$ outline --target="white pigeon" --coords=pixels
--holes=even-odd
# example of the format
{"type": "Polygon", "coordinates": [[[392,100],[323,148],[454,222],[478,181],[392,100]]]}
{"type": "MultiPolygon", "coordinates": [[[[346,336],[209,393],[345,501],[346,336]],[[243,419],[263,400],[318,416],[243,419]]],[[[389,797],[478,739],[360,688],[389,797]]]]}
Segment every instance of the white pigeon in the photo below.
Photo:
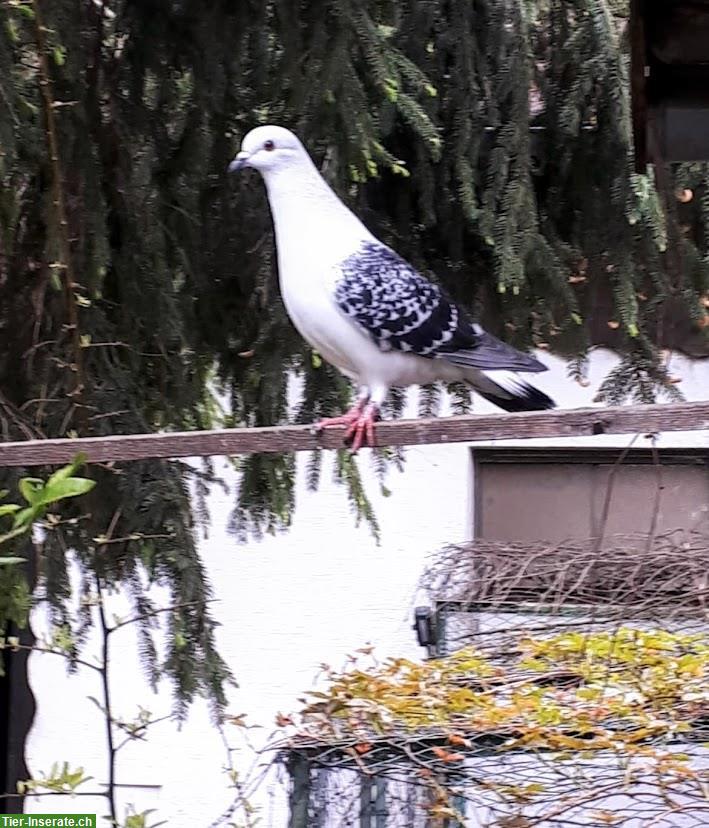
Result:
{"type": "Polygon", "coordinates": [[[552,399],[511,372],[539,372],[547,369],[540,361],[503,343],[482,329],[436,285],[430,282],[390,248],[378,240],[342,202],[324,180],[297,136],[283,127],[268,125],[252,129],[243,140],[241,150],[229,166],[229,172],[247,167],[257,169],[264,179],[275,229],[279,279],[285,307],[295,327],[312,348],[357,385],[357,403],[344,415],[320,421],[319,426],[348,425],[347,438],[354,452],[363,444],[373,445],[375,424],[390,387],[465,380],[482,396],[506,411],[528,411],[555,407],[552,399]]]}

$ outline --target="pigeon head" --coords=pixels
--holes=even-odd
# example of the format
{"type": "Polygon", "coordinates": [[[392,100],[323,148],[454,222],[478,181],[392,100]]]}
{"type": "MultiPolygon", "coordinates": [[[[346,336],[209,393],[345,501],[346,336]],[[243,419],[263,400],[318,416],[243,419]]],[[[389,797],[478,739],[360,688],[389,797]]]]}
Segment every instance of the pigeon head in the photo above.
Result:
{"type": "Polygon", "coordinates": [[[253,128],[243,139],[240,151],[228,167],[229,172],[237,171],[245,167],[253,168],[265,175],[271,172],[301,163],[304,159],[309,160],[307,153],[298,138],[290,131],[282,127],[274,125],[267,125],[253,128]]]}

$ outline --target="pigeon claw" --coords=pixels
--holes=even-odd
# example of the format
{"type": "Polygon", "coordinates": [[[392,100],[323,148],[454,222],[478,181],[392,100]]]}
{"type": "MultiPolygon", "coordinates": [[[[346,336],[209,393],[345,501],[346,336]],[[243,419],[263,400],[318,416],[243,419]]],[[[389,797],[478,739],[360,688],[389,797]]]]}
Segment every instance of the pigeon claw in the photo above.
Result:
{"type": "Polygon", "coordinates": [[[368,404],[360,413],[356,420],[351,423],[345,435],[345,444],[349,446],[352,454],[355,454],[363,445],[371,447],[375,446],[375,424],[380,418],[378,407],[373,404],[368,404]]]}
{"type": "Polygon", "coordinates": [[[379,407],[372,403],[359,402],[347,412],[339,416],[322,419],[315,425],[318,431],[331,426],[347,426],[344,442],[354,455],[362,446],[374,446],[375,440],[375,422],[380,419],[379,407]]]}
{"type": "Polygon", "coordinates": [[[339,416],[321,419],[317,424],[317,431],[327,427],[345,425],[349,427],[356,423],[362,414],[363,408],[363,404],[359,403],[345,413],[339,416]]]}

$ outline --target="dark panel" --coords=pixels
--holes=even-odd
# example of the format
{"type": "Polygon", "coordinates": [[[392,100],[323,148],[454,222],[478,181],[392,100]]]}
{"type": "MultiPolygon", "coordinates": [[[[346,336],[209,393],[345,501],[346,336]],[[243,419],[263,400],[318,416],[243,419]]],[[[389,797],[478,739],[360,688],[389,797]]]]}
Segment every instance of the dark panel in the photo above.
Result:
{"type": "Polygon", "coordinates": [[[513,542],[584,540],[599,535],[662,532],[678,529],[709,529],[709,469],[707,450],[662,450],[655,457],[651,451],[628,452],[622,465],[617,465],[619,450],[517,449],[474,450],[474,536],[479,539],[513,542]]]}
{"type": "Polygon", "coordinates": [[[709,4],[706,0],[665,0],[658,2],[631,0],[629,31],[631,51],[631,102],[636,170],[643,174],[648,163],[688,161],[709,159],[709,4]]]}
{"type": "Polygon", "coordinates": [[[591,505],[593,490],[593,467],[584,465],[546,464],[542,466],[505,464],[479,464],[474,485],[477,493],[475,515],[475,538],[480,539],[519,542],[538,540],[560,542],[568,538],[588,538],[591,534],[591,505]]]}
{"type": "MultiPolygon", "coordinates": [[[[605,536],[638,532],[647,533],[652,531],[654,513],[657,508],[655,528],[658,534],[678,529],[693,530],[707,524],[709,504],[709,473],[702,466],[661,466],[659,470],[650,466],[623,466],[616,474],[609,506],[605,532],[605,536]]],[[[591,517],[591,538],[601,534],[604,508],[606,502],[612,466],[596,466],[594,474],[593,491],[590,505],[591,517]]]]}

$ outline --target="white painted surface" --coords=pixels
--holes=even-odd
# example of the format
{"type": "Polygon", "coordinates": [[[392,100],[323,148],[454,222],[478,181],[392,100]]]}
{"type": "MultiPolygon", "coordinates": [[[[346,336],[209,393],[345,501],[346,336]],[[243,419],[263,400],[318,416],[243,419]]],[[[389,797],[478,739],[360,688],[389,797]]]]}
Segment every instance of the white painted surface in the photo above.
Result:
{"type": "MultiPolygon", "coordinates": [[[[222,625],[216,632],[220,649],[241,685],[230,694],[231,710],[264,729],[249,731],[250,740],[259,747],[271,732],[276,712],[297,708],[297,697],[311,687],[321,662],[341,666],[348,652],[371,641],[381,655],[423,656],[410,625],[416,588],[427,555],[446,543],[467,539],[470,527],[469,496],[470,452],[465,445],[408,448],[405,472],[390,474],[391,497],[382,497],[363,451],[361,463],[382,529],[382,543],[378,547],[365,526],[355,527],[343,490],[332,483],[331,460],[326,461],[319,492],[307,492],[304,482],[304,457],[299,458],[296,517],[289,533],[240,546],[225,530],[232,498],[216,487],[209,501],[213,521],[209,537],[199,544],[218,600],[212,611],[222,625]]],[[[225,749],[203,703],[198,701],[181,729],[165,721],[149,731],[147,742],[131,743],[121,752],[118,780],[125,784],[156,784],[159,789],[123,789],[119,801],[157,810],[154,822],[164,818],[170,826],[207,826],[231,801],[224,772],[225,749]]],[[[34,654],[30,663],[31,682],[38,700],[38,713],[28,742],[28,761],[33,775],[48,770],[54,760],[84,767],[99,782],[105,779],[104,726],[101,714],[86,696],[99,696],[98,677],[85,667],[68,677],[60,657],[34,654]]],[[[135,634],[128,627],[115,634],[112,687],[118,715],[132,719],[139,704],[161,717],[170,711],[169,687],[154,696],[143,681],[137,661],[135,634]]],[[[552,370],[533,379],[562,406],[572,408],[590,404],[598,384],[617,361],[608,351],[596,351],[591,357],[590,384],[586,389],[567,379],[564,362],[544,353],[540,355],[552,370]]],[[[673,357],[673,372],[684,378],[680,387],[689,401],[709,397],[709,363],[673,357]]],[[[52,797],[28,802],[28,812],[106,812],[104,802],[91,798],[52,797]]],[[[276,786],[273,799],[263,787],[253,800],[263,807],[263,824],[284,828],[283,786],[276,786]]],[[[628,436],[605,436],[585,439],[498,441],[502,445],[628,445],[628,436]]],[[[709,431],[667,434],[657,442],[662,446],[709,445],[709,431]]],[[[91,638],[82,657],[90,661],[98,651],[96,636],[91,638]]],[[[37,634],[43,633],[43,613],[36,611],[32,623],[37,634]]],[[[125,603],[116,595],[110,610],[125,616],[125,603]]],[[[476,399],[476,411],[494,411],[491,405],[476,399]]],[[[233,485],[234,475],[225,464],[220,469],[233,485]]],[[[245,750],[239,759],[242,767],[251,763],[245,750]]],[[[642,437],[634,445],[649,445],[642,437]]]]}

